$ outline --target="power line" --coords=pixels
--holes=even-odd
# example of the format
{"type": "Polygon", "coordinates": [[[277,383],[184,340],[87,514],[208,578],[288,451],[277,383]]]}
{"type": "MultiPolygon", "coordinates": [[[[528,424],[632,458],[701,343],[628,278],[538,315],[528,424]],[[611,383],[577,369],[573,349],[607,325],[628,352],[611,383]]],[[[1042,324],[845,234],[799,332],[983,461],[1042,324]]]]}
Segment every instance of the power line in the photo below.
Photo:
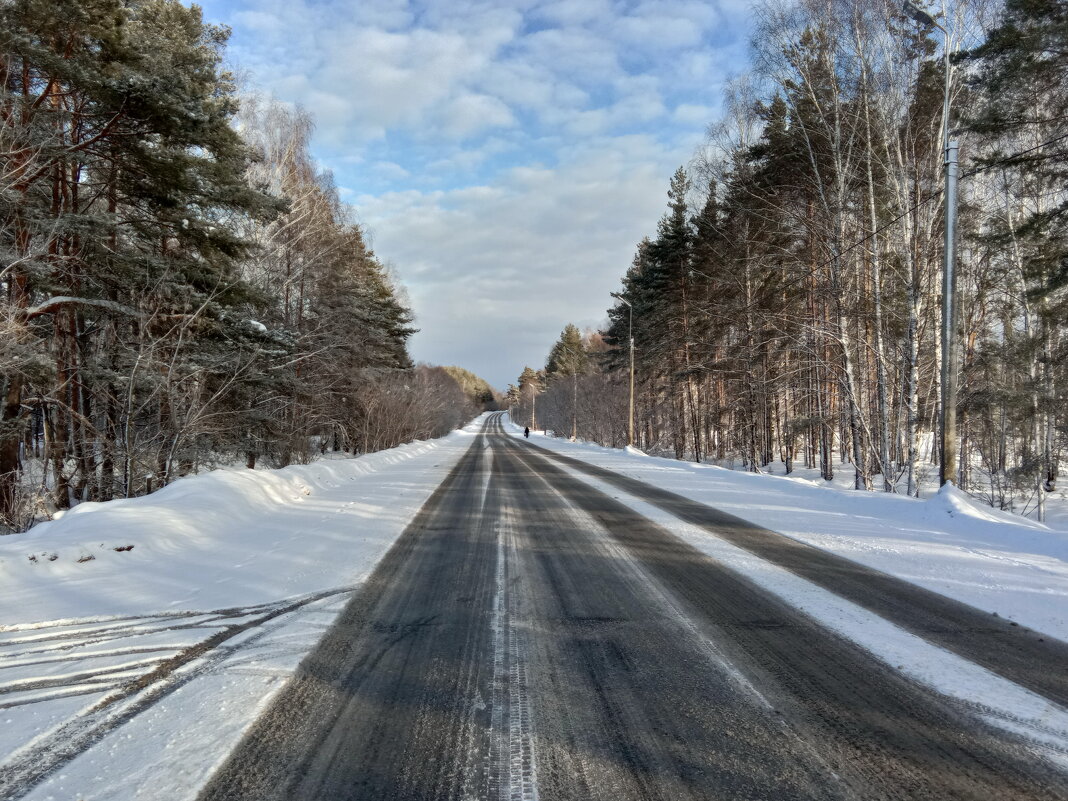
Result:
{"type": "Polygon", "coordinates": [[[1068,139],[1068,133],[1067,133],[1035,146],[1003,158],[995,162],[975,168],[961,175],[961,179],[968,178],[978,174],[1014,161],[1023,156],[1061,141],[1068,139]]]}

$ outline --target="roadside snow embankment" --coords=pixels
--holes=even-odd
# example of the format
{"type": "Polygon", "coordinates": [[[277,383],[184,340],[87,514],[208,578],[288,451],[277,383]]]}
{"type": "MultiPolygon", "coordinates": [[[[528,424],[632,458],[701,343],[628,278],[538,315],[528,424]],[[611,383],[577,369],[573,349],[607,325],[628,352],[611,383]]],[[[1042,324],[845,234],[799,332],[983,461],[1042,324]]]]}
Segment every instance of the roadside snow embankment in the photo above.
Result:
{"type": "Polygon", "coordinates": [[[191,798],[330,625],[352,595],[473,442],[482,418],[445,437],[350,459],[333,459],[277,470],[222,470],[181,480],[147,497],[81,506],[26,533],[0,538],[0,585],[8,602],[0,619],[0,798],[77,798],[82,799],[191,798]]]}
{"type": "MultiPolygon", "coordinates": [[[[950,486],[928,500],[884,493],[847,490],[809,479],[748,473],[714,466],[647,456],[636,449],[618,450],[531,434],[532,443],[663,488],[737,516],[755,524],[834,553],[1053,636],[1068,641],[1068,532],[1054,530],[1034,521],[982,505],[950,486]]],[[[510,423],[512,436],[522,436],[522,429],[510,423]]]]}
{"type": "Polygon", "coordinates": [[[206,610],[263,603],[354,581],[367,558],[392,542],[467,447],[480,422],[438,440],[417,442],[355,458],[326,460],[275,470],[222,469],[181,479],[149,496],[105,503],[85,503],[22,534],[0,537],[0,584],[8,598],[18,598],[18,606],[6,608],[0,626],[88,616],[142,614],[148,610],[206,610]]]}

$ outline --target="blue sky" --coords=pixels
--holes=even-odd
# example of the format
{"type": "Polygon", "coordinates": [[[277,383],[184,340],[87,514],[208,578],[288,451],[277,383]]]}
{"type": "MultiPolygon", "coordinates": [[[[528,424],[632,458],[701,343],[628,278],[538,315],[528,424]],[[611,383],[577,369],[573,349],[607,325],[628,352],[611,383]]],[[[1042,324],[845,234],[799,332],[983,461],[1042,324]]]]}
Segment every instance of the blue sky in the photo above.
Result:
{"type": "Polygon", "coordinates": [[[421,330],[410,343],[416,360],[465,366],[503,389],[527,364],[538,368],[566,322],[597,328],[641,237],[655,231],[672,171],[690,160],[716,116],[724,82],[744,69],[750,5],[740,0],[629,2],[598,0],[483,2],[476,0],[208,0],[200,3],[208,20],[233,28],[228,58],[253,87],[310,110],[317,120],[315,152],[323,167],[332,171],[346,201],[354,205],[379,257],[391,266],[407,290],[421,330]]]}

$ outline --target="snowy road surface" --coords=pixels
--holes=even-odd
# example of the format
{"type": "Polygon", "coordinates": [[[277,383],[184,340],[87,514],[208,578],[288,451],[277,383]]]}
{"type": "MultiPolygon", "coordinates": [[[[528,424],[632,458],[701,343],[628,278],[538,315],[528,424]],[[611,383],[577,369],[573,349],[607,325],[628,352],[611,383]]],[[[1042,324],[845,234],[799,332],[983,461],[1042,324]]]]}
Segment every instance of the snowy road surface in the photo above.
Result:
{"type": "Polygon", "coordinates": [[[758,528],[673,494],[518,441],[495,416],[345,607],[333,625],[199,796],[206,799],[757,799],[1067,799],[1065,682],[1068,648],[1063,642],[758,528]],[[690,527],[715,544],[695,548],[690,527]]]}

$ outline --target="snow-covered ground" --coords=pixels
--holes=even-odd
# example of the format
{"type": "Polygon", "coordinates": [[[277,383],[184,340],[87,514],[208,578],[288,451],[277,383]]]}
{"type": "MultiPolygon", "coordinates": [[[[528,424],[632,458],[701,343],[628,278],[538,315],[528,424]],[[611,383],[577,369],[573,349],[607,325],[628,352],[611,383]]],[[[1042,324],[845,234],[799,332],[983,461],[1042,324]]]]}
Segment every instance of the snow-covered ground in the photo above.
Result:
{"type": "MultiPolygon", "coordinates": [[[[851,491],[822,481],[751,473],[648,456],[635,449],[610,449],[587,443],[576,443],[531,432],[534,444],[692,498],[770,529],[901,578],[1063,640],[1068,640],[1068,534],[1016,515],[983,506],[951,487],[928,499],[851,491]]],[[[606,492],[648,518],[669,529],[706,554],[768,588],[790,603],[856,642],[896,668],[954,698],[992,722],[1044,744],[1043,754],[1068,767],[1068,711],[908,632],[874,614],[583,472],[564,466],[577,479],[606,492]]],[[[524,429],[509,422],[511,435],[522,438],[524,429]]]]}
{"type": "Polygon", "coordinates": [[[0,538],[0,587],[4,600],[0,634],[0,798],[5,798],[30,776],[54,763],[62,766],[27,797],[33,799],[191,798],[294,669],[472,442],[482,419],[446,437],[355,458],[335,459],[277,470],[221,470],[181,480],[144,498],[82,505],[23,534],[0,538]],[[92,742],[94,747],[67,764],[64,753],[92,742]]]}
{"type": "MultiPolygon", "coordinates": [[[[1068,641],[1068,531],[1059,531],[1021,516],[982,505],[952,488],[923,500],[879,492],[859,492],[820,480],[743,472],[720,467],[647,456],[634,449],[609,449],[586,443],[576,443],[531,432],[534,443],[653,484],[736,515],[754,523],[878,569],[1059,638],[1068,641]]],[[[522,428],[509,423],[512,435],[522,436],[522,428]]]]}
{"type": "MultiPolygon", "coordinates": [[[[916,479],[920,497],[929,498],[939,491],[939,472],[935,452],[938,446],[937,440],[929,431],[919,436],[916,479]]],[[[828,482],[822,478],[818,467],[805,467],[802,461],[794,461],[789,477],[806,479],[821,486],[830,486],[847,491],[853,491],[855,476],[853,465],[837,456],[833,459],[834,473],[832,481],[828,482]]],[[[1052,493],[1042,492],[1046,525],[1053,529],[1068,530],[1068,484],[1061,481],[1057,489],[1052,493]]],[[[972,486],[969,492],[982,508],[991,508],[993,498],[1000,498],[1000,492],[992,485],[990,473],[974,459],[970,470],[972,486]]],[[[1013,493],[1008,493],[1003,502],[1012,505],[1009,509],[1014,515],[1037,520],[1037,490],[1026,493],[1018,489],[1013,493]]],[[[767,475],[787,476],[785,464],[777,460],[760,468],[760,472],[767,475]]],[[[716,464],[738,471],[746,471],[740,459],[730,459],[716,464]]],[[[907,479],[903,474],[896,477],[897,493],[906,494],[907,479]]],[[[874,475],[875,491],[882,491],[882,476],[874,475]]]]}
{"type": "MultiPolygon", "coordinates": [[[[26,797],[33,799],[191,798],[279,688],[470,444],[481,420],[447,437],[353,459],[338,459],[275,471],[223,470],[182,480],[146,498],[83,506],[24,534],[0,538],[0,585],[6,602],[0,620],[0,800],[51,765],[58,767],[26,797]]],[[[1068,533],[979,505],[953,491],[924,500],[848,491],[804,478],[756,475],[533,435],[534,442],[698,500],[1059,638],[1068,639],[1068,533]]],[[[947,693],[997,723],[1046,743],[1050,758],[1065,760],[1068,753],[1068,712],[966,662],[827,592],[613,488],[611,494],[836,629],[895,666],[947,693]]],[[[578,473],[576,479],[603,486],[578,473]]]]}

